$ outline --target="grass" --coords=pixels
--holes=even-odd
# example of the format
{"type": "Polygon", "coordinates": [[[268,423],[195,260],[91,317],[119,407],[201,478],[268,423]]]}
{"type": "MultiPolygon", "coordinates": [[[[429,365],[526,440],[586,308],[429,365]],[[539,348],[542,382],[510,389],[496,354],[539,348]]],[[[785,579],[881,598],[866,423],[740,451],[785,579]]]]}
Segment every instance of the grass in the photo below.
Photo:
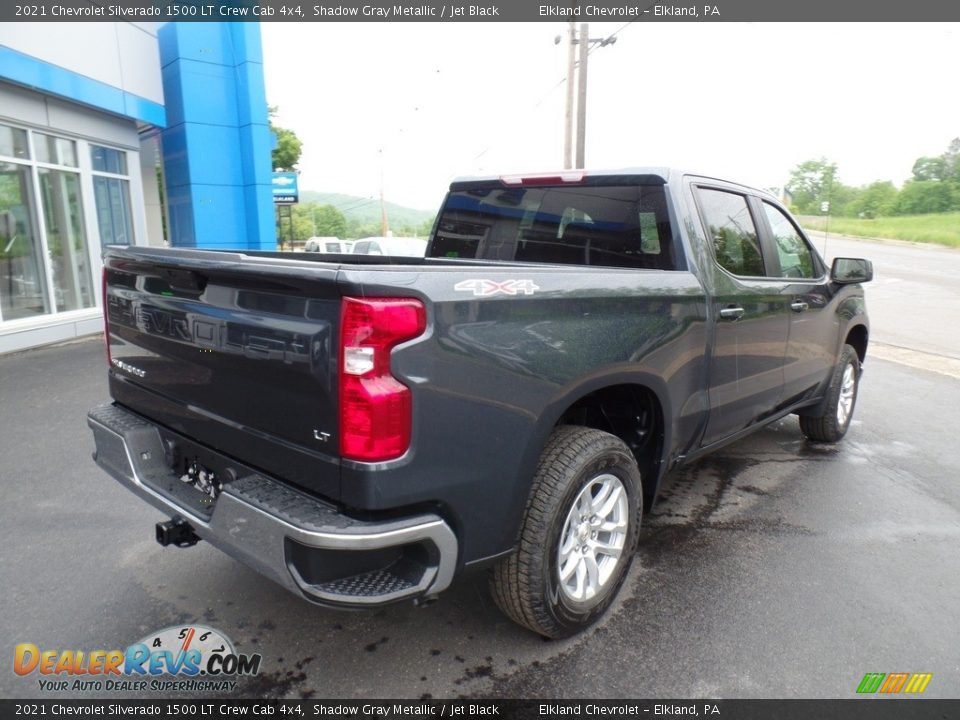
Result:
{"type": "Polygon", "coordinates": [[[800,222],[806,228],[822,231],[826,228],[832,233],[868,238],[881,238],[940,244],[946,246],[960,248],[960,212],[887,217],[872,219],[831,217],[827,226],[827,218],[814,216],[800,216],[800,222]]]}

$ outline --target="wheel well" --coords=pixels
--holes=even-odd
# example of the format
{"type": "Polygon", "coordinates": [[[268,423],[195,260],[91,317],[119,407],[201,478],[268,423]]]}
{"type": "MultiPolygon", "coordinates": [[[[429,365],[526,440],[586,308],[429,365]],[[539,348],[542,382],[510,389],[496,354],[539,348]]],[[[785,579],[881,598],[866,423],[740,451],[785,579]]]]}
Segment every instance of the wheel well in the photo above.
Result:
{"type": "Polygon", "coordinates": [[[849,331],[845,342],[853,347],[856,351],[861,364],[864,362],[868,343],[868,333],[864,325],[857,325],[849,331]]]}
{"type": "Polygon", "coordinates": [[[664,434],[663,412],[657,396],[648,388],[636,385],[615,385],[597,390],[579,399],[563,413],[556,425],[579,425],[608,432],[620,438],[630,449],[636,458],[642,479],[645,511],[650,509],[655,492],[661,463],[664,434]]]}

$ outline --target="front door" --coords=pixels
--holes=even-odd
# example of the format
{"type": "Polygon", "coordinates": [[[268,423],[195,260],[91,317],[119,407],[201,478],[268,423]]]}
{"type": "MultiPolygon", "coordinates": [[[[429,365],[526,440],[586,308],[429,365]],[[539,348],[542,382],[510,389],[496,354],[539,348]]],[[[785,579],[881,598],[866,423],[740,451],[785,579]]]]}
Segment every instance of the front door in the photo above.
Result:
{"type": "Polygon", "coordinates": [[[790,322],[790,299],[782,294],[782,280],[770,276],[773,259],[765,257],[753,212],[756,206],[745,194],[721,188],[697,186],[694,193],[713,256],[713,266],[704,269],[714,288],[710,310],[716,323],[709,369],[709,417],[701,445],[707,446],[723,439],[770,415],[779,405],[783,393],[784,377],[783,367],[790,322]]]}

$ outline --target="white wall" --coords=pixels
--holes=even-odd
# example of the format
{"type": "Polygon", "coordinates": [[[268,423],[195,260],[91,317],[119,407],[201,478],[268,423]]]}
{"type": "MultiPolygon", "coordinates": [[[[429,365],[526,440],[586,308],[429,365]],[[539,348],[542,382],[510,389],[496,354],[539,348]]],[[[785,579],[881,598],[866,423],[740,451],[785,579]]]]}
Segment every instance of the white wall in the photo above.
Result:
{"type": "Polygon", "coordinates": [[[141,137],[140,150],[140,170],[142,181],[145,211],[146,244],[154,246],[164,246],[163,227],[163,209],[160,203],[159,187],[156,171],[160,156],[159,141],[159,133],[141,137]]]}
{"type": "Polygon", "coordinates": [[[96,80],[159,104],[164,103],[159,54],[155,23],[93,22],[46,22],[42,23],[0,23],[0,44],[24,54],[96,80]]]}
{"type": "Polygon", "coordinates": [[[74,136],[95,140],[136,151],[140,148],[136,124],[133,120],[125,119],[5,82],[0,76],[0,118],[39,128],[45,128],[74,136]]]}

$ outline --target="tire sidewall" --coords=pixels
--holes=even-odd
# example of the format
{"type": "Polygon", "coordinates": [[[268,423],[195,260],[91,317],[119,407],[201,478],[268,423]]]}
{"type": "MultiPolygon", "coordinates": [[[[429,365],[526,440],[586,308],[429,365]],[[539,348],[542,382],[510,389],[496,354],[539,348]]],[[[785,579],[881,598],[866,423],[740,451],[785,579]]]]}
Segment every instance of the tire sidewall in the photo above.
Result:
{"type": "Polygon", "coordinates": [[[594,455],[571,475],[560,501],[555,508],[546,538],[542,580],[547,609],[558,625],[572,633],[590,624],[595,617],[603,613],[613,600],[624,580],[637,544],[642,506],[640,477],[633,457],[620,448],[611,444],[607,449],[594,455]],[[558,553],[563,528],[574,501],[587,484],[602,474],[612,474],[620,480],[626,492],[628,505],[628,525],[626,541],[614,573],[599,594],[584,603],[577,603],[566,596],[559,584],[558,553]]]}
{"type": "Polygon", "coordinates": [[[830,412],[832,413],[831,422],[834,429],[834,434],[838,440],[844,436],[851,425],[859,394],[860,372],[858,358],[855,351],[849,346],[845,346],[836,370],[836,376],[831,395],[830,412]],[[845,423],[841,425],[838,420],[837,416],[843,384],[843,378],[847,367],[853,367],[854,391],[851,406],[845,423]]]}

